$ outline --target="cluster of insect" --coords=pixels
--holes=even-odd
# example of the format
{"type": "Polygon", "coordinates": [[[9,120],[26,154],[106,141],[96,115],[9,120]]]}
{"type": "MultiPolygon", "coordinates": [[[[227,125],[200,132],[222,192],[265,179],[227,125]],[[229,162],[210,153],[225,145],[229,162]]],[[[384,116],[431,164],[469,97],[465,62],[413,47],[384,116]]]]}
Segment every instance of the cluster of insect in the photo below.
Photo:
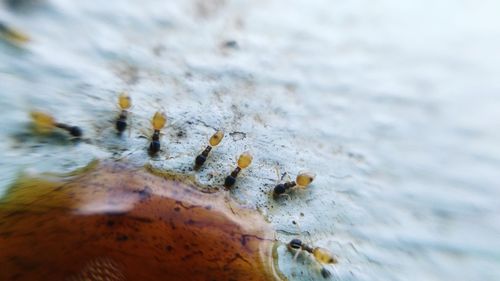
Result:
{"type": "MultiPolygon", "coordinates": [[[[337,263],[336,258],[326,249],[319,247],[314,247],[296,238],[287,243],[288,250],[295,254],[294,261],[301,252],[309,253],[321,266],[321,273],[324,278],[328,278],[332,275],[323,265],[333,264],[337,263]]],[[[35,130],[41,133],[49,133],[57,129],[60,129],[65,131],[75,138],[79,138],[83,135],[82,130],[78,127],[57,122],[50,114],[38,111],[33,111],[31,115],[35,130]]],[[[290,180],[277,184],[273,190],[273,197],[276,199],[282,196],[288,196],[288,192],[295,188],[304,189],[308,187],[315,179],[315,173],[304,171],[298,174],[295,180],[290,180]]],[[[150,138],[148,151],[151,156],[156,155],[161,149],[161,143],[160,141],[161,131],[165,126],[167,122],[167,117],[163,112],[157,111],[152,117],[151,122],[153,133],[150,138]]],[[[132,104],[130,96],[126,93],[121,93],[118,97],[118,104],[120,112],[115,122],[115,128],[120,135],[128,128],[127,119],[132,104]]],[[[220,144],[224,136],[224,131],[217,131],[209,138],[207,147],[194,159],[194,170],[198,170],[204,165],[213,149],[220,144]]],[[[235,185],[238,174],[244,169],[251,165],[253,158],[249,152],[244,152],[239,157],[236,164],[236,168],[224,179],[224,187],[229,190],[235,185]]]]}

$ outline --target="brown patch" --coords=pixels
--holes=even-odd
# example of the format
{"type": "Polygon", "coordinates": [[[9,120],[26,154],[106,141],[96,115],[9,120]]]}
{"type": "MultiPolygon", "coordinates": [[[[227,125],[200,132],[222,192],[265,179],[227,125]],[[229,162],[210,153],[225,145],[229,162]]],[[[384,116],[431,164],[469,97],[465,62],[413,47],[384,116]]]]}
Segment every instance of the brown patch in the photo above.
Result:
{"type": "Polygon", "coordinates": [[[205,193],[176,179],[154,175],[143,169],[134,168],[120,162],[102,164],[69,178],[62,178],[53,182],[37,179],[26,179],[18,181],[0,202],[0,265],[0,280],[38,280],[42,277],[46,280],[162,280],[168,275],[169,280],[185,280],[186,276],[191,280],[229,280],[236,277],[240,280],[280,280],[274,269],[273,257],[274,231],[257,211],[245,208],[226,196],[225,192],[205,193]]]}

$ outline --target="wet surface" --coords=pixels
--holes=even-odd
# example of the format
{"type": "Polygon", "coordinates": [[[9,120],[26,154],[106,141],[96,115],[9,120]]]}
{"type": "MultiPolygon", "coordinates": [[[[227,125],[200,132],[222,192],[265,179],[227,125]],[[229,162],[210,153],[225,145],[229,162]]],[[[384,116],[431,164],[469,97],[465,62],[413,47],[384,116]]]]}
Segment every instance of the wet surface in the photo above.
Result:
{"type": "Polygon", "coordinates": [[[8,192],[0,203],[0,280],[210,280],[280,280],[274,268],[273,250],[275,243],[275,234],[272,228],[257,211],[242,206],[228,197],[226,192],[206,193],[176,180],[154,175],[144,169],[136,168],[124,163],[107,162],[94,164],[83,171],[69,177],[22,178],[8,192]]]}

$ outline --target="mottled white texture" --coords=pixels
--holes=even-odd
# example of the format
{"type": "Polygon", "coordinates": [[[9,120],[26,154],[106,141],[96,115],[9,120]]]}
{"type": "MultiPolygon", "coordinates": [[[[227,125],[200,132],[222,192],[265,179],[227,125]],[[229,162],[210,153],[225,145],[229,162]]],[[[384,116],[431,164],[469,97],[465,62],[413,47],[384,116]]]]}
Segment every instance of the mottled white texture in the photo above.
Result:
{"type": "MultiPolygon", "coordinates": [[[[53,0],[37,8],[17,12],[0,9],[0,19],[28,32],[34,39],[23,51],[0,42],[0,181],[2,190],[22,171],[66,171],[86,164],[91,158],[123,157],[139,163],[151,162],[159,168],[184,171],[191,167],[196,154],[204,148],[215,129],[222,128],[227,134],[198,175],[200,182],[218,187],[235,164],[235,157],[247,149],[254,153],[254,164],[242,172],[232,196],[261,209],[278,229],[278,238],[286,243],[299,231],[292,221],[298,221],[304,239],[334,251],[341,263],[329,269],[342,280],[500,280],[500,180],[499,176],[500,160],[500,22],[498,1],[444,0],[401,1],[391,0],[239,1],[217,0],[181,1],[81,1],[53,0]],[[51,140],[29,136],[27,111],[33,108],[47,109],[64,122],[81,125],[91,142],[73,145],[61,139],[51,140]],[[273,201],[269,193],[277,179],[276,168],[293,176],[305,167],[319,174],[311,188],[291,194],[290,200],[273,201]],[[133,127],[128,138],[116,139],[112,121],[117,116],[116,93],[127,89],[133,98],[133,127]],[[150,134],[150,117],[162,107],[170,119],[162,139],[163,151],[156,159],[149,159],[145,149],[149,143],[139,135],[150,134]],[[223,47],[225,40],[236,40],[237,48],[223,47]]],[[[308,258],[293,261],[291,255],[281,246],[279,264],[291,280],[320,280],[319,271],[308,258]]]]}

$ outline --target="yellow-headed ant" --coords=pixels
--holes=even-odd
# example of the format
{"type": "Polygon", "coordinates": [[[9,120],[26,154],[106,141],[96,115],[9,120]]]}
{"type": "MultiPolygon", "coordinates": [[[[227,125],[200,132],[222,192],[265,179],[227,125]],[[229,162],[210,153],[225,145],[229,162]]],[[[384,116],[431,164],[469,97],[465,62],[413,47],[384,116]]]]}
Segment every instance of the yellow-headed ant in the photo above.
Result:
{"type": "Polygon", "coordinates": [[[59,128],[64,130],[68,132],[72,137],[78,138],[82,136],[82,131],[79,127],[75,126],[71,126],[66,124],[57,122],[52,116],[46,113],[38,111],[33,111],[30,113],[34,126],[35,130],[40,133],[44,133],[45,134],[53,132],[54,128],[59,128]]]}
{"type": "Polygon", "coordinates": [[[220,143],[224,136],[224,132],[219,130],[213,134],[209,140],[209,144],[201,154],[196,157],[195,162],[195,169],[199,169],[205,162],[211,150],[220,143]]]}
{"type": "Polygon", "coordinates": [[[245,153],[241,154],[237,162],[237,167],[232,171],[230,175],[226,177],[224,184],[225,187],[228,188],[232,187],[235,184],[237,175],[238,175],[241,170],[248,167],[251,163],[253,158],[251,154],[248,152],[243,152],[245,153]]]}
{"type": "Polygon", "coordinates": [[[130,96],[126,93],[121,93],[118,98],[118,105],[121,111],[119,116],[117,120],[116,121],[116,128],[120,135],[126,129],[127,125],[127,119],[128,111],[127,111],[131,106],[131,100],[130,96]]]}
{"type": "Polygon", "coordinates": [[[275,198],[286,193],[289,190],[296,187],[299,188],[305,188],[312,183],[316,176],[314,173],[305,171],[301,171],[297,176],[295,181],[288,181],[284,183],[280,183],[275,186],[273,191],[273,195],[275,198]]]}
{"type": "Polygon", "coordinates": [[[2,37],[9,42],[13,43],[14,44],[22,44],[26,43],[30,41],[30,38],[25,34],[20,31],[17,30],[8,26],[4,23],[0,21],[0,37],[2,37]]]}
{"type": "Polygon", "coordinates": [[[154,132],[151,138],[151,142],[149,148],[149,152],[151,155],[155,155],[160,149],[161,148],[160,139],[160,131],[165,125],[167,121],[166,115],[162,112],[158,111],[159,112],[156,112],[151,121],[154,132]]]}
{"type": "Polygon", "coordinates": [[[321,273],[324,278],[329,278],[332,274],[322,265],[335,264],[339,261],[326,249],[321,247],[314,247],[310,245],[303,242],[302,240],[295,238],[290,241],[287,246],[290,251],[295,251],[294,259],[296,259],[300,252],[304,251],[312,255],[317,262],[322,266],[321,273]]]}

